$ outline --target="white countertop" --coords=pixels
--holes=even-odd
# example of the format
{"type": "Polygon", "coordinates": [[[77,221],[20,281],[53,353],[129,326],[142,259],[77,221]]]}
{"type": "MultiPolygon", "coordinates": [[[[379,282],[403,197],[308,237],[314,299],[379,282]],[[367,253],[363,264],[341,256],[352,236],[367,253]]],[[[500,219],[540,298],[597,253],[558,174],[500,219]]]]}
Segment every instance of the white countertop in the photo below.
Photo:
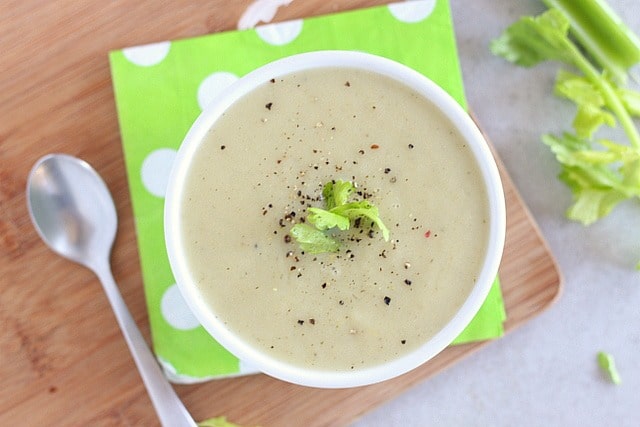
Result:
{"type": "MultiPolygon", "coordinates": [[[[564,290],[558,301],[545,312],[437,376],[428,380],[362,418],[355,426],[638,426],[640,422],[640,273],[633,268],[640,257],[640,206],[636,201],[622,203],[606,218],[587,228],[565,219],[564,212],[571,202],[571,193],[556,177],[560,167],[548,147],[540,142],[540,135],[569,130],[574,112],[574,105],[552,96],[552,86],[559,64],[545,63],[527,71],[491,55],[488,45],[503,29],[523,15],[539,14],[544,8],[540,0],[451,0],[461,62],[469,105],[498,151],[518,189],[533,215],[559,264],[564,280],[564,290]],[[601,349],[613,354],[623,383],[617,386],[608,381],[597,366],[596,355],[601,349]]],[[[636,34],[640,34],[640,0],[609,0],[610,5],[636,34]]]]}

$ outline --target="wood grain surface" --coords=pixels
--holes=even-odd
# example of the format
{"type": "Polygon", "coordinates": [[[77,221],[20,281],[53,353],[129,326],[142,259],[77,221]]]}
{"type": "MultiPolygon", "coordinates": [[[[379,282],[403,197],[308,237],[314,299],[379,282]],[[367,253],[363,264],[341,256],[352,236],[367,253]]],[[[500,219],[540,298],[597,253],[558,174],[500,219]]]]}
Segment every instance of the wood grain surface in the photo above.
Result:
{"type": "MultiPolygon", "coordinates": [[[[85,159],[100,172],[114,196],[119,217],[119,230],[112,257],[113,272],[132,314],[148,340],[149,332],[130,200],[127,185],[107,55],[110,50],[157,41],[177,39],[233,29],[250,1],[132,1],[104,2],[92,1],[4,0],[0,3],[0,325],[0,379],[0,426],[28,425],[95,426],[128,425],[158,425],[156,416],[99,283],[92,273],[53,254],[40,240],[28,219],[24,190],[29,169],[39,157],[52,152],[65,152],[85,159]]],[[[205,384],[175,387],[196,420],[221,415],[243,425],[343,425],[489,343],[479,343],[452,347],[418,369],[396,379],[372,386],[343,390],[321,390],[289,385],[262,375],[214,381],[205,384]]],[[[555,262],[505,170],[501,165],[507,200],[507,243],[500,272],[508,315],[506,328],[509,332],[547,308],[560,293],[562,281],[555,262]]],[[[342,1],[304,0],[280,10],[275,20],[304,17],[380,4],[386,1],[342,1]]]]}

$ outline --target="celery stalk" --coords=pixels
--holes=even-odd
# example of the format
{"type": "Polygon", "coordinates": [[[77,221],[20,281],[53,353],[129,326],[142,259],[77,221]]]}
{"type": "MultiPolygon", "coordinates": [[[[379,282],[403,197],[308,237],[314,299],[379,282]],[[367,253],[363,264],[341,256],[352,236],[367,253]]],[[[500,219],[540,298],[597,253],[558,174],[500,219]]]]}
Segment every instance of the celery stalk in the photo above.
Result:
{"type": "Polygon", "coordinates": [[[614,79],[621,83],[625,83],[627,78],[627,70],[640,62],[640,41],[634,33],[626,26],[615,12],[602,0],[542,0],[547,6],[561,11],[571,23],[571,33],[586,51],[601,67],[609,72],[614,79]]]}

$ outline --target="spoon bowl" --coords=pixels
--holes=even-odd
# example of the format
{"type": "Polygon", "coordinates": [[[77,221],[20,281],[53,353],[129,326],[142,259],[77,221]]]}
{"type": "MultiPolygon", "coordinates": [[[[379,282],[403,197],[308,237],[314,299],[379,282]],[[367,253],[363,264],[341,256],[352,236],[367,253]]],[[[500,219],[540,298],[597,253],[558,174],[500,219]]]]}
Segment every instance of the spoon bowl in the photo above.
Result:
{"type": "Polygon", "coordinates": [[[98,276],[116,317],[162,425],[168,427],[195,427],[196,424],[165,377],[124,302],[112,275],[110,265],[110,255],[117,229],[117,215],[114,203],[106,184],[89,164],[72,156],[61,154],[50,154],[38,160],[30,172],[27,183],[27,204],[30,217],[40,237],[57,254],[91,269],[98,276]]]}
{"type": "Polygon", "coordinates": [[[108,189],[104,182],[88,163],[68,155],[49,155],[40,159],[34,166],[29,177],[27,204],[32,220],[41,238],[58,254],[73,261],[93,269],[97,260],[108,259],[117,229],[117,216],[114,204],[108,189]]]}

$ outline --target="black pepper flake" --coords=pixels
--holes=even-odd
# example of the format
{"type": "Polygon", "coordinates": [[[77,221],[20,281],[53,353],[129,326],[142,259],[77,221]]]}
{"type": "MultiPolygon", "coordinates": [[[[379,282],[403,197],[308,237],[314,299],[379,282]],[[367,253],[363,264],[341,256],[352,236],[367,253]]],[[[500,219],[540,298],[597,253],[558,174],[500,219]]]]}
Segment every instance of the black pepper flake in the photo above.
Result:
{"type": "Polygon", "coordinates": [[[271,84],[272,83],[275,83],[276,82],[275,78],[274,78],[270,79],[271,84]]]}
{"type": "Polygon", "coordinates": [[[310,318],[309,321],[310,324],[315,325],[315,320],[314,318],[310,318]]]}
{"type": "Polygon", "coordinates": [[[344,305],[344,301],[342,300],[340,300],[339,303],[339,305],[344,305]]]}
{"type": "Polygon", "coordinates": [[[300,325],[303,325],[304,324],[304,320],[299,320],[296,322],[300,325]]]}
{"type": "Polygon", "coordinates": [[[414,147],[414,145],[412,144],[408,144],[408,148],[411,149],[415,148],[414,147]]]}
{"type": "Polygon", "coordinates": [[[391,298],[387,296],[385,296],[384,299],[384,303],[387,305],[389,305],[391,300],[391,298]]]}
{"type": "Polygon", "coordinates": [[[265,107],[266,108],[269,110],[271,110],[271,108],[273,104],[274,103],[270,102],[266,104],[265,107]]]}
{"type": "Polygon", "coordinates": [[[321,286],[324,290],[326,288],[327,284],[326,282],[321,285],[321,286]]]}
{"type": "Polygon", "coordinates": [[[220,148],[222,150],[223,150],[227,147],[225,145],[221,145],[220,148]]]}
{"type": "Polygon", "coordinates": [[[351,85],[349,81],[346,81],[345,85],[346,87],[350,87],[351,85]]]}
{"type": "Polygon", "coordinates": [[[404,344],[402,345],[406,344],[406,340],[404,338],[402,341],[401,339],[401,344],[404,344]]]}
{"type": "Polygon", "coordinates": [[[294,271],[298,268],[295,266],[291,266],[290,269],[290,271],[294,271]]]}
{"type": "Polygon", "coordinates": [[[405,279],[404,282],[406,285],[411,285],[412,283],[412,281],[408,279],[405,279]]]}
{"type": "Polygon", "coordinates": [[[385,168],[384,171],[385,175],[386,174],[390,173],[391,169],[389,168],[385,168]]]}
{"type": "Polygon", "coordinates": [[[290,243],[292,239],[290,235],[289,236],[288,234],[284,236],[284,242],[286,243],[290,243]]]}

